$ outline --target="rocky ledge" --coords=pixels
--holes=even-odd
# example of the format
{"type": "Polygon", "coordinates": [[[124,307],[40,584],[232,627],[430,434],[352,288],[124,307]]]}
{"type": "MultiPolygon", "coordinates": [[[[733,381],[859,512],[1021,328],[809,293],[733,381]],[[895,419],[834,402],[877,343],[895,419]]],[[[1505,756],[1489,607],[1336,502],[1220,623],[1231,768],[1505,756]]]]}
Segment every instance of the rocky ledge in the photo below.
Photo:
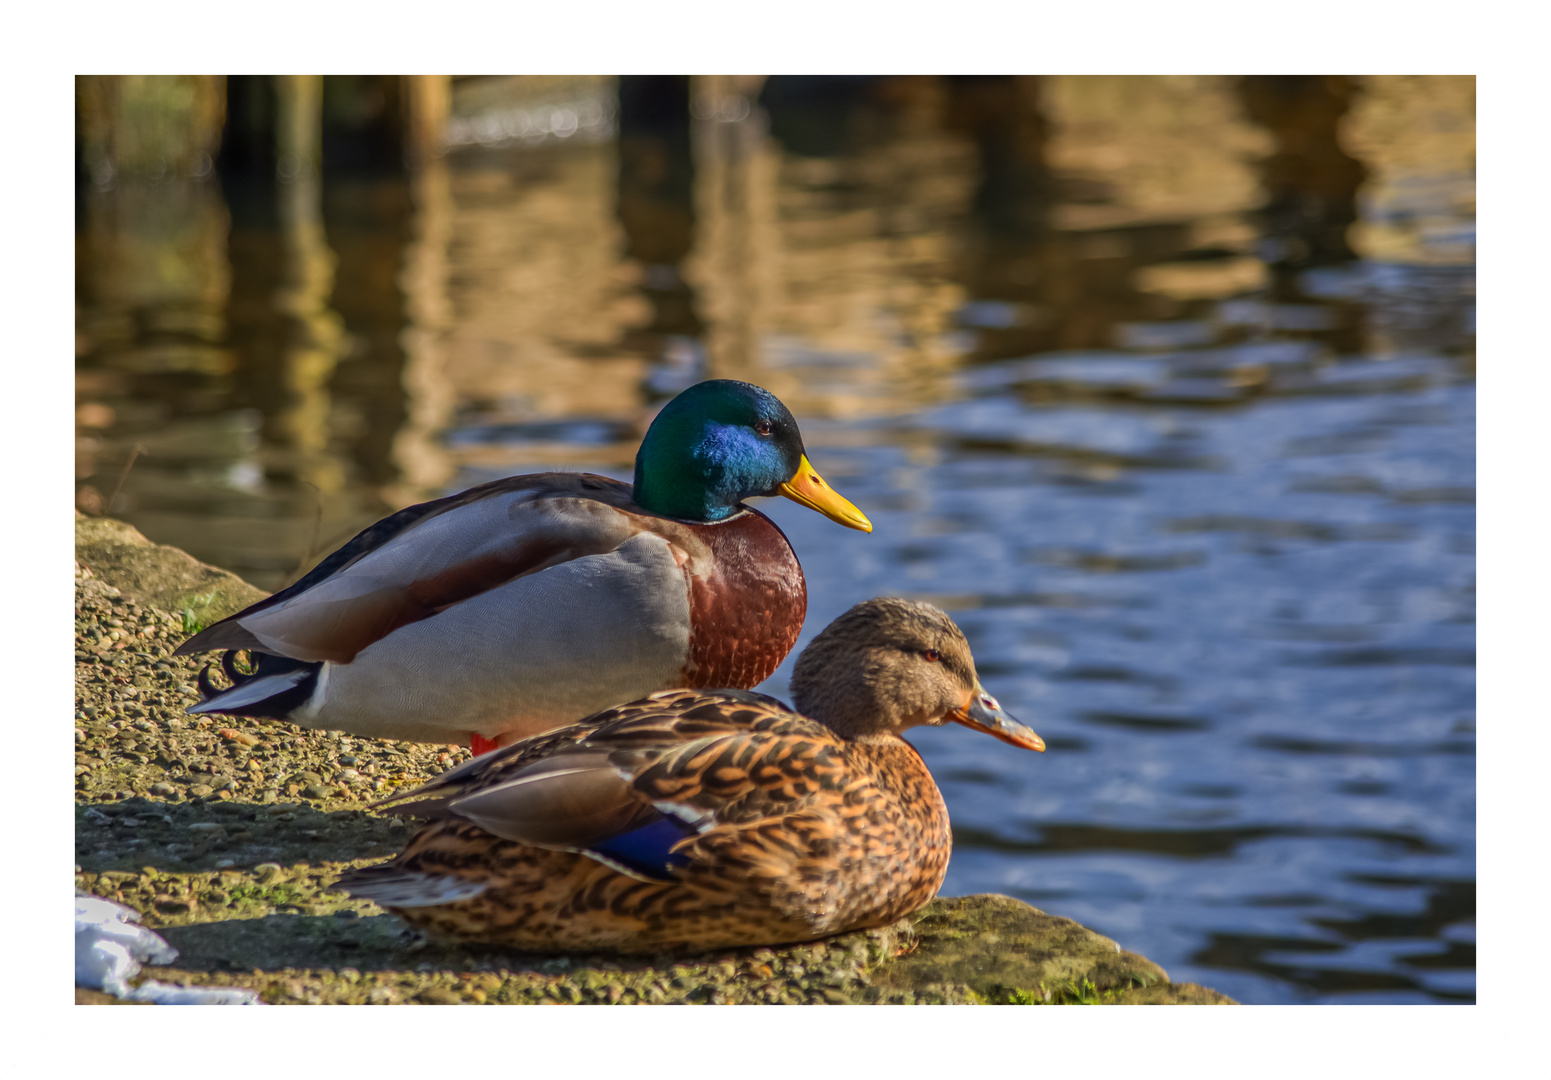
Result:
{"type": "MultiPolygon", "coordinates": [[[[152,969],[160,981],[254,988],[270,1003],[729,1003],[1232,1004],[1229,998],[1197,985],[1172,983],[1158,965],[1079,925],[1002,895],[940,898],[900,923],[807,945],[732,951],[689,958],[532,955],[430,942],[375,905],[330,890],[342,871],[394,855],[414,825],[365,810],[366,803],[397,786],[422,782],[468,757],[468,749],[364,739],[276,722],[185,716],[200,663],[169,655],[183,636],[265,595],[239,579],[145,538],[122,522],[78,517],[76,589],[76,888],[132,907],[181,953],[175,966],[152,969]]],[[[115,1002],[105,994],[78,988],[78,1003],[115,1002]]]]}

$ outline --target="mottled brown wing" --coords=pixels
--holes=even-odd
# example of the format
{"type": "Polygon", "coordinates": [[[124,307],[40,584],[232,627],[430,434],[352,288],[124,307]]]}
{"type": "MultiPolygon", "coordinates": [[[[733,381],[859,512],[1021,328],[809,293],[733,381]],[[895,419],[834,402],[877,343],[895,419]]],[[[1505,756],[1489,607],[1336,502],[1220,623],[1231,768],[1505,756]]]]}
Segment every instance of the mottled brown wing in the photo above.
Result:
{"type": "Polygon", "coordinates": [[[843,741],[817,723],[788,712],[785,716],[767,716],[730,731],[718,732],[673,748],[617,753],[613,757],[633,776],[633,788],[653,804],[670,803],[694,814],[696,818],[721,824],[747,822],[788,813],[807,804],[820,792],[841,790],[854,777],[843,741]]]}
{"type": "Polygon", "coordinates": [[[840,745],[834,735],[770,698],[742,691],[708,693],[674,689],[608,710],[576,725],[524,741],[496,753],[473,760],[419,788],[384,800],[395,814],[464,818],[503,838],[537,846],[582,850],[668,814],[700,832],[727,821],[746,822],[786,812],[816,789],[840,745]]]}

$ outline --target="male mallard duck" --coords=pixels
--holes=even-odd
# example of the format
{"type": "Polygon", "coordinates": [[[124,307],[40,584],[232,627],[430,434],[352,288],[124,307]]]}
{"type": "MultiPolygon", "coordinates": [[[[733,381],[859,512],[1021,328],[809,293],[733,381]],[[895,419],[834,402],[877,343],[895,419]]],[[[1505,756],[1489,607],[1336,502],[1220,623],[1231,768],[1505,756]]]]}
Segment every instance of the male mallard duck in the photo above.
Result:
{"type": "Polygon", "coordinates": [[[651,424],[636,458],[634,486],[592,474],[543,473],[506,478],[400,511],[365,529],[292,586],[192,636],[174,654],[225,649],[222,664],[235,685],[221,691],[201,672],[202,702],[188,711],[267,717],[367,736],[470,745],[478,752],[565,724],[617,702],[669,687],[752,687],[770,676],[797,640],[806,613],[806,586],[799,563],[781,530],[742,499],[781,494],[852,528],[871,531],[867,518],[825,484],[809,463],[795,419],[774,395],[749,383],[716,379],[691,387],[665,406],[651,424]],[[256,664],[251,674],[238,671],[232,654],[246,648],[256,664]]]}
{"type": "Polygon", "coordinates": [[[432,932],[529,951],[707,949],[803,941],[893,921],[925,904],[941,887],[951,843],[947,807],[921,757],[899,734],[910,727],[954,721],[1027,749],[1044,750],[1039,736],[1011,717],[981,688],[967,641],[949,617],[931,604],[876,598],[853,607],[817,636],[798,659],[791,685],[796,712],[770,697],[742,691],[666,690],[464,764],[429,784],[384,802],[414,799],[390,812],[433,818],[390,863],[346,873],[336,887],[378,903],[432,932]]]}

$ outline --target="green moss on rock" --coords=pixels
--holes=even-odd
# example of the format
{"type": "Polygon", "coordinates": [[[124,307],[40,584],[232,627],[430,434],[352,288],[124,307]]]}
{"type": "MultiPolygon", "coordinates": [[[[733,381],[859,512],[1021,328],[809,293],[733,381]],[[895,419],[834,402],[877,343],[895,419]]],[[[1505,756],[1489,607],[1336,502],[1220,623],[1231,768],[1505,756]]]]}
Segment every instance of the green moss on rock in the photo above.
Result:
{"type": "Polygon", "coordinates": [[[135,600],[177,614],[189,608],[202,625],[209,625],[269,595],[229,572],[203,563],[177,548],[155,544],[129,524],[115,519],[87,517],[76,511],[76,560],[90,567],[98,578],[135,600]]]}
{"type": "Polygon", "coordinates": [[[909,919],[915,943],[908,951],[884,965],[873,976],[875,982],[891,987],[931,988],[953,999],[996,1004],[1048,1003],[1149,1004],[1182,1002],[1185,996],[1198,1003],[1228,1003],[1228,998],[1188,983],[1190,994],[1171,994],[1162,988],[1173,987],[1162,967],[1071,920],[1047,914],[1013,898],[994,894],[957,898],[939,898],[909,919]]]}

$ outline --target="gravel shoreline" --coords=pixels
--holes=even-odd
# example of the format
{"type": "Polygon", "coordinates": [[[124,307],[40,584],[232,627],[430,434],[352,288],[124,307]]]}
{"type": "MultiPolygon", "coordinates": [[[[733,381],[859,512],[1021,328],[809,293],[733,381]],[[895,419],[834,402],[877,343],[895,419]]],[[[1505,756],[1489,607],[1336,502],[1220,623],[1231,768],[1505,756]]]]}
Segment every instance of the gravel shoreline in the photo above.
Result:
{"type": "Polygon", "coordinates": [[[76,574],[76,706],[77,888],[132,906],[182,953],[178,964],[154,972],[163,981],[254,987],[270,1002],[485,1003],[732,1001],[828,1003],[843,1000],[916,1000],[910,992],[866,994],[864,968],[887,952],[897,933],[876,932],[794,949],[762,949],[684,961],[516,955],[433,944],[368,901],[355,901],[328,888],[343,870],[395,855],[416,824],[363,811],[364,804],[398,786],[420,784],[471,756],[468,748],[390,742],[308,730],[283,722],[185,716],[184,709],[199,699],[195,678],[205,660],[169,655],[184,635],[181,617],[132,601],[78,564],[76,574]]]}

